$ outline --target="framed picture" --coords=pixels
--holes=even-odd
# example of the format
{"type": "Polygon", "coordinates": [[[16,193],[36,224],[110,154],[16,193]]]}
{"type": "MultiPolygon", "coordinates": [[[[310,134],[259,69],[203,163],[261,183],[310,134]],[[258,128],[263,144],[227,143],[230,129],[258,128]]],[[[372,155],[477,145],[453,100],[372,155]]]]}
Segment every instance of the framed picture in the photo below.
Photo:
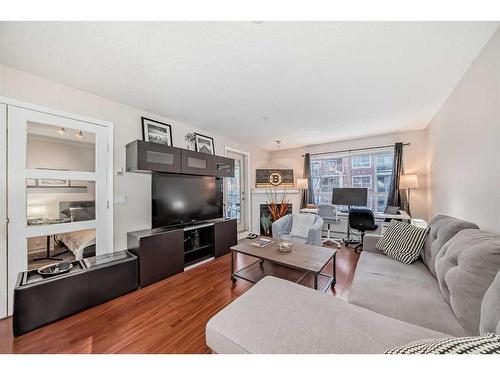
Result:
{"type": "Polygon", "coordinates": [[[143,117],[141,117],[142,122],[143,140],[149,142],[172,146],[172,137],[171,126],[167,124],[143,117]]]}
{"type": "Polygon", "coordinates": [[[38,186],[43,187],[65,187],[69,186],[69,180],[49,179],[38,179],[38,186]]]}
{"type": "Polygon", "coordinates": [[[212,137],[210,137],[196,133],[194,133],[195,135],[195,139],[196,151],[203,153],[215,155],[215,152],[214,141],[212,137]]]}

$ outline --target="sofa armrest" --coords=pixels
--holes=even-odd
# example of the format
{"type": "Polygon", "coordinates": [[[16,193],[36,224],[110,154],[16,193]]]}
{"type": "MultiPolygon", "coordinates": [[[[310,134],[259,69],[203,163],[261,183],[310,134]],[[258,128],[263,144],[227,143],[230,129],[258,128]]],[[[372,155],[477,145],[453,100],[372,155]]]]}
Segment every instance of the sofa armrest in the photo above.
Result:
{"type": "Polygon", "coordinates": [[[289,233],[291,229],[292,215],[286,215],[272,223],[272,232],[273,238],[278,238],[279,233],[289,233]]]}
{"type": "Polygon", "coordinates": [[[372,234],[367,234],[364,236],[363,243],[363,251],[373,252],[377,253],[381,253],[381,251],[375,247],[375,246],[381,237],[380,235],[372,234]]]}

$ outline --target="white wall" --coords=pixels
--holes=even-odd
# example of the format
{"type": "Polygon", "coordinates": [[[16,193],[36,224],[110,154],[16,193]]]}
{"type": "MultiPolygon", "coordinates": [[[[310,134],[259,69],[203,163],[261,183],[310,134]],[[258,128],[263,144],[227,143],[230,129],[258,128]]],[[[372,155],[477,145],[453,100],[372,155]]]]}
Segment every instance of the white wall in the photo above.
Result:
{"type": "Polygon", "coordinates": [[[412,215],[417,218],[428,219],[427,204],[427,191],[426,138],[426,130],[409,131],[376,136],[315,145],[271,152],[268,165],[270,167],[274,167],[293,168],[295,178],[303,176],[303,160],[302,155],[307,152],[312,153],[328,152],[332,151],[394,144],[397,142],[411,143],[411,145],[404,148],[403,154],[404,160],[404,169],[405,173],[417,174],[419,179],[420,188],[412,190],[411,199],[411,207],[412,215]]]}
{"type": "MultiPolygon", "coordinates": [[[[141,121],[141,116],[159,120],[172,125],[173,141],[174,146],[185,147],[184,137],[187,133],[195,131],[214,137],[217,154],[224,155],[225,147],[230,147],[242,150],[250,153],[250,184],[254,186],[255,168],[267,162],[268,152],[257,148],[247,147],[247,145],[207,131],[171,119],[156,115],[145,110],[131,107],[32,75],[5,66],[0,64],[0,95],[19,100],[68,112],[114,122],[114,161],[115,167],[125,167],[125,145],[131,141],[142,138],[141,121]]],[[[124,176],[114,176],[114,194],[125,194],[128,202],[124,205],[114,205],[114,246],[116,250],[126,249],[126,233],[130,231],[147,228],[151,226],[151,201],[150,176],[141,174],[125,173],[124,176]]],[[[165,98],[165,106],[168,110],[168,100],[165,98]]]]}
{"type": "Polygon", "coordinates": [[[483,229],[500,234],[500,29],[498,29],[434,118],[428,127],[429,172],[430,190],[429,211],[431,215],[446,214],[474,222],[483,229]]]}

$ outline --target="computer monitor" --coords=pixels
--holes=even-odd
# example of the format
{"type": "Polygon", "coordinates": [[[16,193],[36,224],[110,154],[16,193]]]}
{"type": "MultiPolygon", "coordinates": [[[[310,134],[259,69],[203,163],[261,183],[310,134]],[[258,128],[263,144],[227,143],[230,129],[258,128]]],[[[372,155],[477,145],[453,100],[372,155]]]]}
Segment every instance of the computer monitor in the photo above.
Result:
{"type": "Polygon", "coordinates": [[[368,188],[333,188],[332,197],[332,204],[336,205],[353,206],[367,206],[368,188]]]}

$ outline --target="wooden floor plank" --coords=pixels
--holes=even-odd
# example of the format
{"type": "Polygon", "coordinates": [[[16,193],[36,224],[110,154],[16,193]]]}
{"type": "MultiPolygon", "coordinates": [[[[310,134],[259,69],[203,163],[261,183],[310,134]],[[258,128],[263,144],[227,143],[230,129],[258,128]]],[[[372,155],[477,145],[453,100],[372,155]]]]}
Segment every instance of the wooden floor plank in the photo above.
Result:
{"type": "MultiPolygon", "coordinates": [[[[210,318],[254,284],[239,279],[235,285],[230,281],[230,256],[227,255],[170,278],[36,330],[17,338],[12,336],[12,320],[8,318],[0,321],[0,353],[203,353],[210,353],[205,343],[205,325],[210,318]]],[[[337,284],[334,289],[329,289],[326,293],[346,300],[359,256],[352,249],[342,248],[337,252],[337,284]]],[[[239,268],[254,262],[255,258],[239,254],[236,260],[236,267],[239,268]]],[[[327,274],[331,272],[331,264],[326,269],[327,274]]]]}

